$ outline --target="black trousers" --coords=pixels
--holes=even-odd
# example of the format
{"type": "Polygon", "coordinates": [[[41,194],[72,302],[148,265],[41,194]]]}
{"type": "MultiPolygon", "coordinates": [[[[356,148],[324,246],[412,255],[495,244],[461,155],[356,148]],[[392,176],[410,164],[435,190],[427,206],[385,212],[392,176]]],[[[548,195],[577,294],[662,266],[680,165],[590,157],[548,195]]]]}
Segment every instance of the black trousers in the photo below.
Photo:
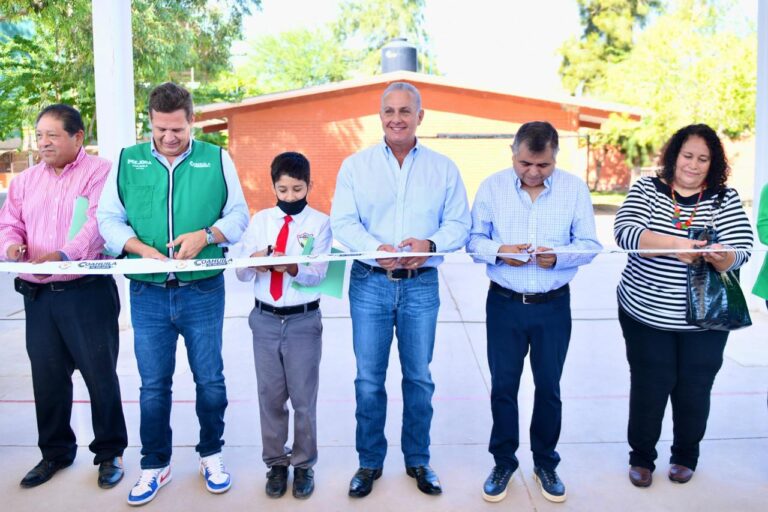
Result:
{"type": "Polygon", "coordinates": [[[489,290],[486,304],[487,352],[492,382],[491,401],[493,424],[488,451],[494,456],[495,463],[515,470],[519,464],[516,454],[519,444],[519,416],[517,396],[525,358],[530,348],[530,361],[535,387],[534,404],[530,428],[530,438],[534,464],[553,471],[561,460],[556,448],[561,430],[562,405],[560,398],[560,380],[570,340],[571,328],[570,293],[566,294],[541,304],[524,304],[489,290]]]}
{"type": "Polygon", "coordinates": [[[671,398],[673,421],[673,443],[671,449],[670,463],[683,465],[695,471],[699,456],[699,445],[704,436],[710,408],[711,390],[715,377],[722,365],[724,349],[729,332],[725,331],[672,331],[656,329],[634,319],[619,308],[619,318],[626,344],[626,351],[631,373],[630,403],[628,433],[628,441],[631,447],[629,464],[655,470],[656,446],[660,436],[667,401],[671,398]]]}
{"type": "Polygon", "coordinates": [[[25,296],[26,326],[26,347],[31,364],[38,432],[38,444],[45,460],[71,461],[75,458],[77,447],[75,435],[70,425],[73,395],[72,375],[75,368],[80,371],[90,394],[94,439],[89,448],[95,454],[94,463],[96,464],[122,454],[127,444],[127,435],[116,368],[119,347],[118,316],[120,308],[116,284],[111,275],[92,279],[82,285],[55,292],[42,286],[33,300],[25,296]]]}

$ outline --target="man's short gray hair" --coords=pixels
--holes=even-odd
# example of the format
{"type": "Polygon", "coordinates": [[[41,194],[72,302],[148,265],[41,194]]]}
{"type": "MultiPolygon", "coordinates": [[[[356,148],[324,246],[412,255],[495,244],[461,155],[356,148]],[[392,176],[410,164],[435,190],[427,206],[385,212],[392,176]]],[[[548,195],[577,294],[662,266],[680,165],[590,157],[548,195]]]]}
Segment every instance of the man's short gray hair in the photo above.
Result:
{"type": "Polygon", "coordinates": [[[382,94],[381,98],[382,108],[383,106],[385,97],[391,92],[398,90],[399,91],[406,91],[410,93],[415,100],[417,109],[415,110],[420,111],[421,109],[421,96],[419,91],[416,87],[409,83],[405,82],[393,82],[386,88],[382,94]]]}
{"type": "Polygon", "coordinates": [[[536,121],[523,124],[516,133],[512,146],[513,155],[519,154],[520,144],[525,143],[530,151],[535,154],[541,153],[546,150],[548,145],[552,150],[555,158],[559,149],[559,140],[557,131],[549,122],[543,121],[536,121]]]}

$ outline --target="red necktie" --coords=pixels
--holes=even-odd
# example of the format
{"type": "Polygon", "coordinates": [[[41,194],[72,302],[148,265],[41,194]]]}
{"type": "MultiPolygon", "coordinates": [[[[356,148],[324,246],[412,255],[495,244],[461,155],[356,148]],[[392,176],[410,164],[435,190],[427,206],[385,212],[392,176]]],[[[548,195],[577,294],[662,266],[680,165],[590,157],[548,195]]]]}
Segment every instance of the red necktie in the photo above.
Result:
{"type": "MultiPolygon", "coordinates": [[[[287,243],[289,228],[289,224],[292,219],[290,215],[286,215],[284,218],[284,223],[277,237],[274,249],[275,252],[285,253],[287,243]]],[[[281,298],[283,291],[283,272],[271,272],[270,293],[274,300],[276,301],[281,298]]]]}

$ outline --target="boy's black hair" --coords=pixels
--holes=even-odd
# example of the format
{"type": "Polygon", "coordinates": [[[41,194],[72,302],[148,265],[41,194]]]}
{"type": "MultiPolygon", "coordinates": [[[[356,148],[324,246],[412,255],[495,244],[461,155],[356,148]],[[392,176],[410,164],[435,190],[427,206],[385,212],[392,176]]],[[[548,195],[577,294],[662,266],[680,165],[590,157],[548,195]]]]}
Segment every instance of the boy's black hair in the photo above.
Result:
{"type": "Polygon", "coordinates": [[[285,152],[276,156],[273,160],[271,166],[271,176],[273,184],[277,182],[281,176],[286,175],[297,180],[304,181],[309,185],[310,181],[310,164],[306,157],[300,153],[296,152],[285,152]]]}

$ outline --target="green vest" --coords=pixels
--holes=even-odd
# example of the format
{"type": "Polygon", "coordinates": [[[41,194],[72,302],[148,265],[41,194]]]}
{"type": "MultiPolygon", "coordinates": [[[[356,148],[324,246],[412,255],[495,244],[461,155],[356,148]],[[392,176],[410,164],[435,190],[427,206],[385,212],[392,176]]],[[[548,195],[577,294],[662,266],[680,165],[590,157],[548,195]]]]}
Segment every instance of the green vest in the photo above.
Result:
{"type": "MultiPolygon", "coordinates": [[[[757,215],[757,224],[758,238],[765,243],[768,238],[768,183],[762,189],[759,203],[760,209],[757,215]]],[[[760,272],[757,277],[752,293],[767,300],[768,300],[768,254],[766,254],[760,272]]]]}
{"type": "MultiPolygon", "coordinates": [[[[123,149],[120,156],[117,181],[119,196],[126,211],[127,220],[140,241],[164,254],[169,253],[166,245],[180,235],[212,226],[221,216],[227,197],[227,188],[223,173],[221,150],[218,146],[199,141],[191,141],[192,151],[171,173],[151,152],[151,143],[144,143],[123,149]]],[[[199,280],[221,274],[222,270],[175,272],[176,278],[182,281],[199,280]]],[[[128,278],[141,281],[160,283],[166,281],[169,274],[127,274],[128,278]]],[[[223,249],[215,245],[208,245],[197,255],[196,259],[223,258],[223,249]]],[[[128,258],[137,258],[137,255],[129,254],[128,258]]]]}

